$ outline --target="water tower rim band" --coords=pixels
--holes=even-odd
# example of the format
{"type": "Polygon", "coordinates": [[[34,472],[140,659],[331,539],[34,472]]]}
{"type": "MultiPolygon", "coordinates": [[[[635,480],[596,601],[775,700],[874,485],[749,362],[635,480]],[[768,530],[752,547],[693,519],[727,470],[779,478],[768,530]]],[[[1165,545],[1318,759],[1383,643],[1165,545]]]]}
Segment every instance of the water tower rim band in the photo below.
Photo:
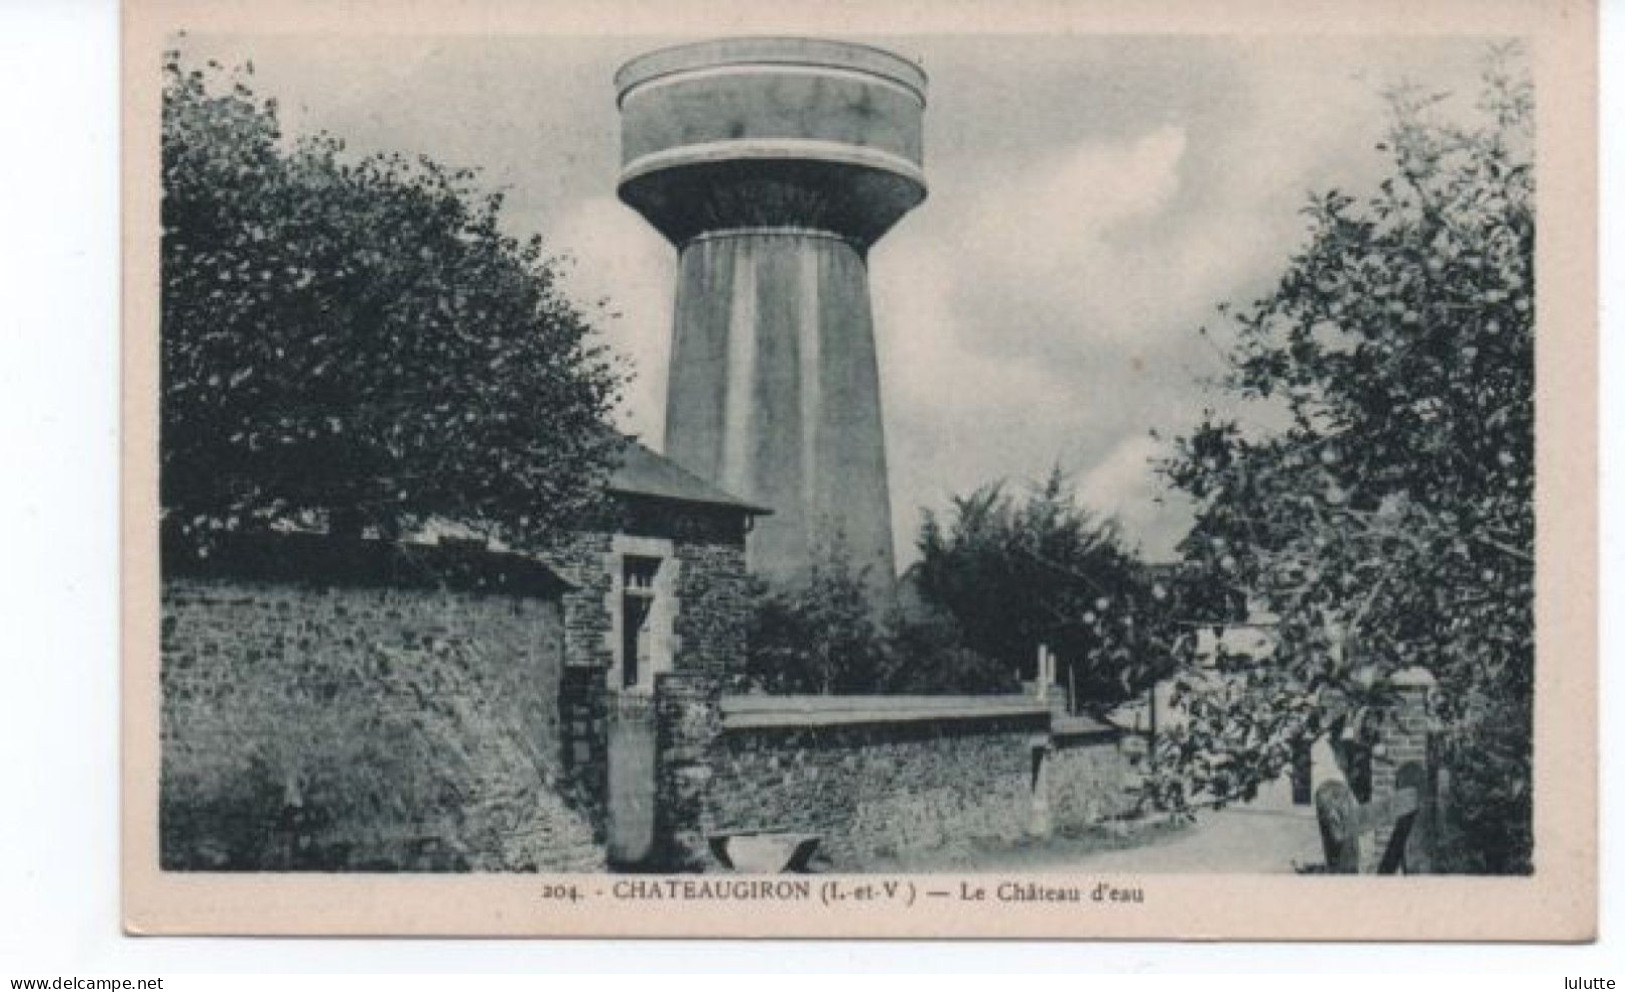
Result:
{"type": "Polygon", "coordinates": [[[752,237],[788,237],[792,238],[839,241],[859,249],[860,243],[851,237],[826,229],[792,226],[752,226],[728,228],[706,231],[688,240],[682,247],[705,241],[752,237]]]}
{"type": "Polygon", "coordinates": [[[669,86],[718,77],[780,74],[802,76],[813,75],[836,79],[847,79],[881,86],[913,98],[923,109],[927,102],[923,91],[892,77],[843,66],[780,62],[743,62],[707,66],[693,69],[680,69],[645,77],[621,90],[617,98],[617,106],[623,108],[629,100],[669,86]]]}
{"type": "Polygon", "coordinates": [[[647,53],[624,64],[614,78],[619,104],[633,90],[657,78],[710,72],[723,67],[777,67],[808,72],[829,71],[857,74],[905,88],[924,105],[927,77],[921,66],[885,49],[859,43],[797,38],[744,38],[709,41],[675,46],[647,53]]]}
{"type": "Polygon", "coordinates": [[[807,139],[748,139],[713,142],[681,146],[647,154],[625,164],[619,180],[624,184],[647,174],[676,167],[745,160],[811,160],[858,166],[893,173],[926,189],[925,176],[920,167],[906,158],[887,152],[839,142],[807,139]]]}

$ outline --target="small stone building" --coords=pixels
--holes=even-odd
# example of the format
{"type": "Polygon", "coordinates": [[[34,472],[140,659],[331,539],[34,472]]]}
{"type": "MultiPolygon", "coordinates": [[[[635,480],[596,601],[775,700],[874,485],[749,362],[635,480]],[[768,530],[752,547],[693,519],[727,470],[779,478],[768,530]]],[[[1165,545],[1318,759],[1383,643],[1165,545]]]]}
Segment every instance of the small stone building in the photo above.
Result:
{"type": "Polygon", "coordinates": [[[610,693],[649,694],[658,674],[678,670],[724,675],[743,662],[747,603],[746,540],[756,518],[771,512],[730,495],[630,439],[623,446],[606,487],[612,498],[605,518],[581,531],[563,552],[549,557],[549,563],[576,587],[564,597],[567,666],[603,671],[610,693]]]}
{"type": "MultiPolygon", "coordinates": [[[[547,559],[575,587],[564,596],[565,666],[561,704],[566,740],[564,755],[572,793],[603,833],[609,864],[618,867],[648,867],[664,854],[657,849],[658,781],[679,771],[667,755],[663,768],[659,754],[657,708],[668,680],[683,678],[717,691],[744,665],[749,608],[746,543],[755,519],[769,511],[730,495],[630,439],[622,447],[606,487],[611,498],[602,520],[579,531],[565,550],[547,559]]],[[[684,756],[684,761],[703,765],[708,756],[698,752],[684,756]]]]}

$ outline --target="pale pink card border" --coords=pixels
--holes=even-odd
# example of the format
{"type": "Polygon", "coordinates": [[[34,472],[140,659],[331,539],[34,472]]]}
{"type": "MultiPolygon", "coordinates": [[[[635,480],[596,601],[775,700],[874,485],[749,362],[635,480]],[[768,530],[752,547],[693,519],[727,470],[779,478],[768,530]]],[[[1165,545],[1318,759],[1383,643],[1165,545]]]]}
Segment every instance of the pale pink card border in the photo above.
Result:
{"type": "MultiPolygon", "coordinates": [[[[1597,910],[1597,357],[1596,10],[1591,0],[1410,0],[1079,2],[863,2],[775,5],[735,0],[659,2],[383,0],[368,2],[132,0],[125,10],[123,157],[123,906],[127,931],[145,934],[364,934],[516,936],[999,937],[1345,940],[1586,940],[1595,938],[1597,910]],[[595,901],[591,909],[563,909],[539,896],[543,876],[236,875],[162,872],[157,869],[158,697],[156,434],[159,60],[167,36],[181,28],[203,32],[530,35],[894,34],[1165,33],[1232,35],[1515,35],[1529,38],[1535,59],[1538,133],[1537,553],[1536,874],[1528,878],[1366,878],[1145,875],[1119,881],[1145,889],[1144,905],[1081,909],[1062,904],[827,909],[817,904],[595,901]]],[[[952,876],[934,875],[912,881],[954,885],[952,876]]]]}

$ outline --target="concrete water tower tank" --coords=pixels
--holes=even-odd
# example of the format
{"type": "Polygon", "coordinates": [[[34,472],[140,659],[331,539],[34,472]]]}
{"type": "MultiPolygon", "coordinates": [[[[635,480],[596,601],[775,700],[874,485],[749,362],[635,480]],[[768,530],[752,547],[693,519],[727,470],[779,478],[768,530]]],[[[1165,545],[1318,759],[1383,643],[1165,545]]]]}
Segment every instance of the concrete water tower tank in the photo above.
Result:
{"type": "Polygon", "coordinates": [[[804,567],[815,547],[840,535],[855,564],[868,567],[878,591],[889,591],[894,574],[882,413],[867,275],[867,249],[927,195],[921,166],[926,77],[918,66],[881,49],[820,39],[724,39],[654,51],[625,64],[615,78],[622,123],[620,194],[679,250],[665,442],[665,454],[730,493],[774,509],[750,538],[751,568],[769,576],[789,577],[804,567]]]}

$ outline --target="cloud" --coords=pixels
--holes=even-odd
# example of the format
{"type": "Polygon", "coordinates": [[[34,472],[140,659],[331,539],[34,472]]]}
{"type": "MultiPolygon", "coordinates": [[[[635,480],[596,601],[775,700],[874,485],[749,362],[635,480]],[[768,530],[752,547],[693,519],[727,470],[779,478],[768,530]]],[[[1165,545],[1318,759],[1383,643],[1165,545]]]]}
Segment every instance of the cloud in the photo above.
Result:
{"type": "Polygon", "coordinates": [[[1103,514],[1121,515],[1132,510],[1136,503],[1143,502],[1153,460],[1164,454],[1164,447],[1148,435],[1131,437],[1119,443],[1108,455],[1089,470],[1077,484],[1077,494],[1085,505],[1103,514]]]}
{"type": "MultiPolygon", "coordinates": [[[[1148,429],[1177,433],[1195,422],[1203,405],[1225,403],[1200,385],[1223,368],[1219,353],[1196,336],[1221,301],[1242,303],[1266,291],[1306,232],[1300,210],[1309,189],[1369,187],[1384,165],[1371,147],[1382,135],[1383,113],[1376,81],[1356,77],[1368,54],[1310,48],[1227,54],[1222,93],[1175,87],[1173,99],[1089,128],[1066,141],[1006,152],[1017,140],[987,133],[975,153],[941,157],[932,164],[932,200],[878,249],[873,272],[885,370],[896,516],[900,524],[916,519],[917,508],[997,478],[1032,479],[1053,464],[1078,473],[1081,497],[1093,507],[1119,518],[1127,536],[1155,557],[1169,555],[1189,520],[1189,502],[1165,490],[1150,463],[1160,450],[1148,429]]],[[[1058,133],[1066,119],[1045,118],[1058,133]]]]}
{"type": "Polygon", "coordinates": [[[964,282],[964,261],[948,246],[938,243],[915,245],[901,257],[883,258],[871,264],[871,294],[885,395],[891,404],[910,409],[935,410],[948,417],[955,410],[974,417],[990,407],[1008,404],[1010,396],[1022,396],[1030,404],[1059,399],[1062,386],[1042,364],[1021,356],[999,356],[976,352],[952,300],[957,287],[964,282]]]}
{"type": "Polygon", "coordinates": [[[1184,127],[1168,125],[1116,140],[1088,139],[1000,175],[988,178],[973,170],[944,178],[939,204],[953,204],[955,243],[973,260],[976,284],[960,283],[960,295],[985,300],[1023,326],[1000,332],[1006,349],[1026,347],[1030,336],[1077,333],[1081,329],[1118,336],[1133,331],[1128,322],[1112,319],[1104,305],[1122,296],[1116,289],[1136,280],[1146,266],[1129,233],[1158,219],[1178,194],[1188,138],[1184,127]]]}
{"type": "Polygon", "coordinates": [[[1187,501],[1168,493],[1154,470],[1155,463],[1171,454],[1170,446],[1146,433],[1128,437],[1119,442],[1106,456],[1084,472],[1076,487],[1076,495],[1083,506],[1101,515],[1116,518],[1129,542],[1140,544],[1144,553],[1154,561],[1172,558],[1175,546],[1183,535],[1188,518],[1189,508],[1187,501]]]}
{"type": "MultiPolygon", "coordinates": [[[[1079,141],[987,180],[971,162],[943,163],[930,217],[878,245],[870,265],[880,355],[899,557],[907,561],[922,505],[933,506],[996,479],[1035,480],[1057,465],[1068,472],[1088,468],[1146,434],[1144,396],[1165,410],[1143,359],[1144,314],[1166,296],[1166,275],[1117,240],[1124,231],[1155,224],[1178,195],[1189,136],[1184,128],[1170,124],[1112,140],[1079,141]],[[1139,292],[1148,298],[1143,306],[1125,304],[1125,295],[1139,292]],[[1110,325],[1090,313],[1114,311],[1110,325]]],[[[1139,527],[1149,516],[1129,505],[1134,495],[1152,492],[1155,482],[1143,461],[1118,453],[1108,512],[1121,516],[1126,527],[1139,527]]]]}
{"type": "Polygon", "coordinates": [[[1084,140],[990,185],[965,204],[972,234],[992,249],[1006,248],[1013,257],[1046,261],[1074,254],[1124,221],[1149,219],[1165,208],[1179,187],[1179,166],[1188,142],[1185,128],[1169,124],[1121,141],[1084,140]]]}

